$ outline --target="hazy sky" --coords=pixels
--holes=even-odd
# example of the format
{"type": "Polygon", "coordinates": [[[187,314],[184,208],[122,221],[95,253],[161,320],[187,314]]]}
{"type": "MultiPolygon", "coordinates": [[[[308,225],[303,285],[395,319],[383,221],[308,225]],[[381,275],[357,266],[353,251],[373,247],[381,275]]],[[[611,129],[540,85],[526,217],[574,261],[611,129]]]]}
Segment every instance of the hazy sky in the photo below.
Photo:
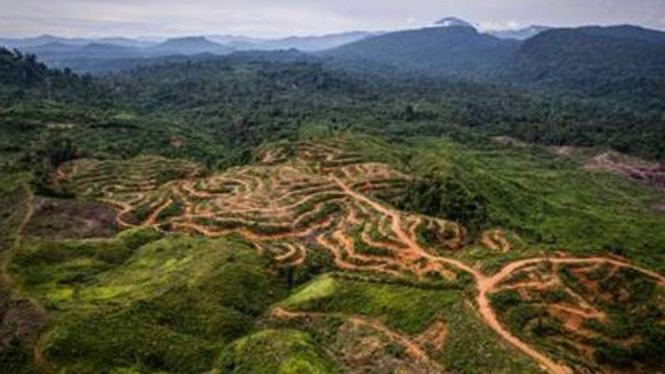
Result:
{"type": "Polygon", "coordinates": [[[0,36],[29,36],[47,33],[69,36],[121,36],[215,34],[237,34],[266,37],[275,36],[317,34],[356,30],[390,30],[426,26],[438,19],[447,16],[461,17],[486,28],[504,28],[540,24],[558,26],[631,23],[665,30],[665,0],[265,0],[8,0],[0,0],[0,36]]]}

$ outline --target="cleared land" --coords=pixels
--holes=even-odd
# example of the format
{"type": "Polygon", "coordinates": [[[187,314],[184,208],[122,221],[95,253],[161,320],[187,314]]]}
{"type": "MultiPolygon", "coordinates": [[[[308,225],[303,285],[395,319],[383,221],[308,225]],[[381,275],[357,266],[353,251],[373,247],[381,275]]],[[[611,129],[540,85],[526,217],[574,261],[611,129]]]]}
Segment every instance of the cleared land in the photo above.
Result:
{"type": "MultiPolygon", "coordinates": [[[[117,208],[116,225],[126,228],[154,228],[160,231],[196,233],[211,238],[239,235],[270,256],[280,268],[301,267],[311,255],[324,251],[331,253],[336,267],[348,272],[409,282],[447,281],[454,282],[466,277],[474,284],[474,307],[486,324],[508,343],[538,363],[543,369],[555,374],[573,373],[565,353],[549,352],[548,345],[525,335],[505,318],[513,306],[524,301],[534,304],[530,309],[561,321],[566,331],[571,331],[581,365],[597,365],[595,353],[603,344],[579,341],[579,335],[612,341],[602,328],[590,329],[580,327],[592,322],[602,325],[609,318],[602,308],[594,307],[587,297],[567,284],[559,273],[567,268],[573,279],[584,279],[593,269],[608,269],[605,281],[622,272],[629,271],[653,285],[655,292],[662,293],[665,277],[617,257],[576,257],[563,253],[553,256],[522,259],[506,264],[491,275],[454,256],[465,244],[466,230],[457,223],[399,211],[380,200],[381,195],[399,193],[412,179],[382,163],[366,162],[361,154],[349,150],[346,141],[340,139],[325,142],[302,142],[263,151],[258,165],[232,169],[222,174],[206,176],[202,169],[193,164],[154,157],[145,157],[124,162],[79,161],[67,164],[58,170],[58,180],[81,198],[94,199],[117,208]],[[560,297],[540,297],[536,304],[529,295],[534,292],[544,293],[555,289],[560,297]],[[434,232],[435,241],[422,241],[422,232],[434,232]],[[518,299],[507,302],[500,297],[507,292],[518,295],[518,299]]],[[[446,337],[445,323],[437,320],[417,337],[404,336],[380,323],[360,316],[318,312],[304,312],[278,307],[271,312],[276,319],[342,318],[352,325],[374,330],[405,350],[406,354],[422,364],[421,373],[439,369],[437,361],[430,357],[423,345],[444,346],[446,337]]],[[[510,252],[512,246],[501,229],[483,233],[482,242],[487,249],[500,253],[510,252]]],[[[656,323],[663,322],[663,304],[655,303],[656,323]]],[[[622,342],[626,349],[641,343],[641,339],[622,342]]],[[[590,292],[596,285],[588,283],[583,285],[590,292]]]]}

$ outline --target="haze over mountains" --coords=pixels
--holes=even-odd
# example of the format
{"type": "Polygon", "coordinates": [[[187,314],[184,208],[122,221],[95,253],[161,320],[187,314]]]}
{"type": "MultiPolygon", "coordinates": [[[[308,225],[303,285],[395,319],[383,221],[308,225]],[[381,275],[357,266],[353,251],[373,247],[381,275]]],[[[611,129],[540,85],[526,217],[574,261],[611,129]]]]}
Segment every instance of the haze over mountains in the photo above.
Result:
{"type": "MultiPolygon", "coordinates": [[[[167,55],[193,55],[205,53],[221,55],[239,51],[266,51],[295,49],[305,52],[315,52],[328,50],[365,39],[383,35],[388,32],[355,31],[319,36],[297,36],[278,39],[263,39],[231,35],[212,35],[190,36],[167,39],[151,38],[137,38],[111,37],[94,39],[88,38],[67,38],[51,35],[44,35],[28,38],[0,38],[0,45],[34,54],[54,66],[63,66],[62,61],[83,58],[91,59],[138,58],[160,57],[167,55]]],[[[546,29],[539,27],[532,27],[527,29],[502,32],[488,32],[488,34],[504,39],[525,39],[546,29]]],[[[456,27],[475,28],[472,23],[453,17],[446,17],[433,24],[434,27],[445,28],[456,27]]]]}
{"type": "MultiPolygon", "coordinates": [[[[171,38],[158,42],[139,39],[122,38],[114,37],[98,39],[66,38],[50,35],[44,35],[32,38],[18,39],[0,38],[0,45],[11,48],[33,53],[48,60],[61,58],[55,53],[68,52],[73,55],[85,53],[84,48],[91,45],[104,46],[108,47],[111,52],[114,47],[128,48],[123,52],[132,54],[138,57],[153,57],[167,54],[176,55],[190,55],[203,53],[224,54],[236,51],[257,50],[281,50],[296,49],[310,52],[333,48],[365,38],[380,34],[373,32],[347,32],[343,33],[320,36],[290,37],[282,39],[262,39],[228,35],[212,35],[171,38]]],[[[106,58],[112,56],[86,54],[90,58],[106,58]]]]}
{"type": "MultiPolygon", "coordinates": [[[[71,39],[48,35],[24,39],[0,39],[0,44],[33,54],[51,66],[61,68],[67,67],[78,72],[102,73],[130,69],[140,64],[150,64],[187,59],[204,59],[239,52],[263,51],[261,59],[284,58],[284,55],[269,55],[273,51],[299,50],[302,54],[289,54],[290,59],[314,60],[339,68],[378,74],[387,69],[391,72],[448,77],[494,82],[547,86],[551,85],[603,95],[620,92],[632,97],[635,90],[644,93],[643,87],[652,87],[648,91],[660,95],[665,69],[665,33],[630,25],[603,27],[555,28],[532,26],[525,29],[481,32],[470,22],[454,17],[447,17],[436,22],[431,27],[393,32],[352,32],[320,36],[283,38],[270,40],[228,35],[193,36],[167,39],[160,42],[129,38],[71,39]]],[[[635,100],[643,100],[642,94],[635,96],[635,100]]]]}

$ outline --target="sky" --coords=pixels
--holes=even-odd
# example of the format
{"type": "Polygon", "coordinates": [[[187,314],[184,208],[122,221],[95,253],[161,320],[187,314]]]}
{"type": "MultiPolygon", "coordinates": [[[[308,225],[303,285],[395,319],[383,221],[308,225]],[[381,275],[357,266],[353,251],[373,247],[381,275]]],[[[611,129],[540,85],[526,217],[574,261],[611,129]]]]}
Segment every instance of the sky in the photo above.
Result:
{"type": "Polygon", "coordinates": [[[227,34],[261,37],[282,37],[290,35],[318,35],[348,31],[386,31],[429,26],[440,18],[451,16],[463,18],[485,30],[517,28],[534,24],[553,26],[576,26],[594,24],[635,24],[665,30],[665,0],[260,0],[0,0],[0,37],[21,37],[51,34],[68,37],[143,36],[171,36],[227,34]]]}

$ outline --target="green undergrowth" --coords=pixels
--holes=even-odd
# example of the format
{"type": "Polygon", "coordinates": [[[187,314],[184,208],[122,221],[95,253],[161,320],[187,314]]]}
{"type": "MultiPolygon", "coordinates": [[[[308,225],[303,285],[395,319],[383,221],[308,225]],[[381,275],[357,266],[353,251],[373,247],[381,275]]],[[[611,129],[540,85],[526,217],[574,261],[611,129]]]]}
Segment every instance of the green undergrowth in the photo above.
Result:
{"type": "Polygon", "coordinates": [[[65,308],[74,301],[79,302],[80,293],[94,281],[96,277],[121,265],[129,258],[142,246],[161,237],[159,232],[148,229],[138,229],[121,233],[115,239],[107,240],[91,240],[52,242],[31,241],[23,243],[15,252],[9,267],[10,272],[22,291],[33,297],[40,299],[47,309],[58,309],[65,308]]]}
{"type": "MultiPolygon", "coordinates": [[[[526,357],[516,352],[489,329],[473,310],[466,305],[463,291],[454,289],[426,290],[405,286],[370,283],[336,278],[330,275],[324,275],[295,291],[292,295],[279,305],[289,310],[322,313],[334,317],[343,317],[360,316],[377,321],[394,330],[412,336],[416,336],[438,321],[444,321],[447,330],[446,341],[441,352],[436,352],[435,356],[450,373],[481,373],[492,372],[529,373],[540,373],[539,369],[526,357]]],[[[326,336],[317,330],[315,336],[326,336]]]]}
{"type": "Polygon", "coordinates": [[[558,156],[551,153],[544,147],[527,145],[517,146],[500,144],[485,137],[475,136],[468,139],[432,138],[411,138],[408,143],[386,140],[382,138],[358,133],[339,133],[340,138],[347,142],[345,148],[361,153],[366,160],[383,162],[414,177],[413,182],[408,184],[405,193],[387,202],[401,209],[452,220],[464,225],[469,232],[469,244],[479,239],[482,230],[501,227],[519,239],[511,241],[517,253],[501,254],[463,251],[460,256],[470,261],[481,260],[491,271],[513,259],[550,253],[554,250],[561,250],[579,255],[588,255],[613,253],[633,260],[660,271],[665,270],[665,229],[665,214],[654,208],[664,202],[663,192],[646,185],[604,172],[595,173],[584,170],[583,160],[558,156]]]}
{"type": "Polygon", "coordinates": [[[200,161],[213,166],[213,160],[225,159],[226,149],[213,139],[207,130],[200,128],[194,130],[184,123],[174,120],[142,115],[117,109],[108,111],[89,107],[45,101],[36,101],[0,108],[0,155],[7,164],[30,164],[38,161],[51,151],[53,139],[68,139],[75,147],[79,157],[102,159],[126,159],[142,154],[152,154],[175,158],[183,158],[200,161]]]}
{"type": "Polygon", "coordinates": [[[32,348],[35,338],[35,328],[24,328],[23,324],[28,325],[34,322],[34,316],[22,314],[17,307],[20,302],[25,304],[26,300],[20,300],[13,290],[13,286],[4,273],[7,271],[6,267],[12,251],[20,236],[20,230],[29,211],[31,194],[27,185],[29,178],[29,174],[1,173],[0,178],[0,335],[2,339],[0,346],[0,371],[19,374],[33,374],[38,373],[37,369],[33,364],[33,355],[32,348]]]}
{"type": "Polygon", "coordinates": [[[565,321],[549,312],[543,305],[576,305],[579,301],[561,288],[531,292],[528,299],[523,299],[516,290],[506,290],[491,296],[492,305],[499,313],[502,321],[514,334],[552,356],[570,364],[575,371],[591,370],[599,372],[601,367],[611,367],[618,372],[657,372],[662,366],[661,358],[665,352],[665,328],[662,324],[662,309],[665,292],[655,281],[631,269],[622,269],[610,276],[610,269],[600,268],[586,281],[592,281],[596,277],[597,289],[587,287],[574,275],[569,267],[563,267],[559,272],[563,283],[608,317],[601,319],[592,318],[584,320],[575,332],[565,326],[565,321]],[[580,357],[575,347],[581,344],[591,351],[592,355],[580,357]]]}
{"type": "Polygon", "coordinates": [[[11,266],[25,292],[43,301],[53,318],[52,324],[40,343],[44,358],[54,365],[59,373],[200,373],[210,370],[224,346],[252,331],[256,320],[270,305],[285,296],[286,288],[282,279],[267,270],[267,259],[260,257],[244,241],[233,239],[210,240],[183,235],[161,236],[150,230],[141,229],[121,233],[115,240],[27,244],[18,251],[11,266]]]}
{"type": "MultiPolygon", "coordinates": [[[[665,214],[654,210],[654,206],[663,196],[653,188],[606,173],[592,173],[583,170],[583,165],[551,154],[541,147],[513,147],[490,143],[466,145],[443,139],[424,139],[414,142],[406,169],[417,177],[438,180],[452,179],[466,190],[466,194],[481,202],[486,216],[479,227],[484,228],[501,227],[514,232],[536,253],[558,249],[580,255],[612,253],[626,257],[662,271],[665,263],[665,252],[661,250],[665,245],[665,214]]],[[[418,198],[407,193],[407,199],[418,198]]]]}
{"type": "Polygon", "coordinates": [[[323,276],[308,284],[282,303],[286,308],[295,310],[356,315],[360,315],[377,319],[388,326],[405,332],[415,334],[423,331],[440,316],[441,312],[448,306],[460,300],[461,293],[448,290],[425,290],[407,286],[387,284],[370,283],[344,279],[339,279],[328,276],[323,276]]]}
{"type": "Polygon", "coordinates": [[[214,374],[330,374],[339,373],[334,364],[330,362],[320,350],[313,338],[304,332],[293,330],[264,330],[243,338],[235,342],[226,349],[220,357],[214,374]]]}
{"type": "Polygon", "coordinates": [[[447,372],[455,374],[513,373],[544,373],[529,357],[524,355],[502,339],[481,320],[475,311],[462,302],[457,302],[445,310],[445,319],[447,331],[446,340],[439,359],[444,363],[447,372]]]}

